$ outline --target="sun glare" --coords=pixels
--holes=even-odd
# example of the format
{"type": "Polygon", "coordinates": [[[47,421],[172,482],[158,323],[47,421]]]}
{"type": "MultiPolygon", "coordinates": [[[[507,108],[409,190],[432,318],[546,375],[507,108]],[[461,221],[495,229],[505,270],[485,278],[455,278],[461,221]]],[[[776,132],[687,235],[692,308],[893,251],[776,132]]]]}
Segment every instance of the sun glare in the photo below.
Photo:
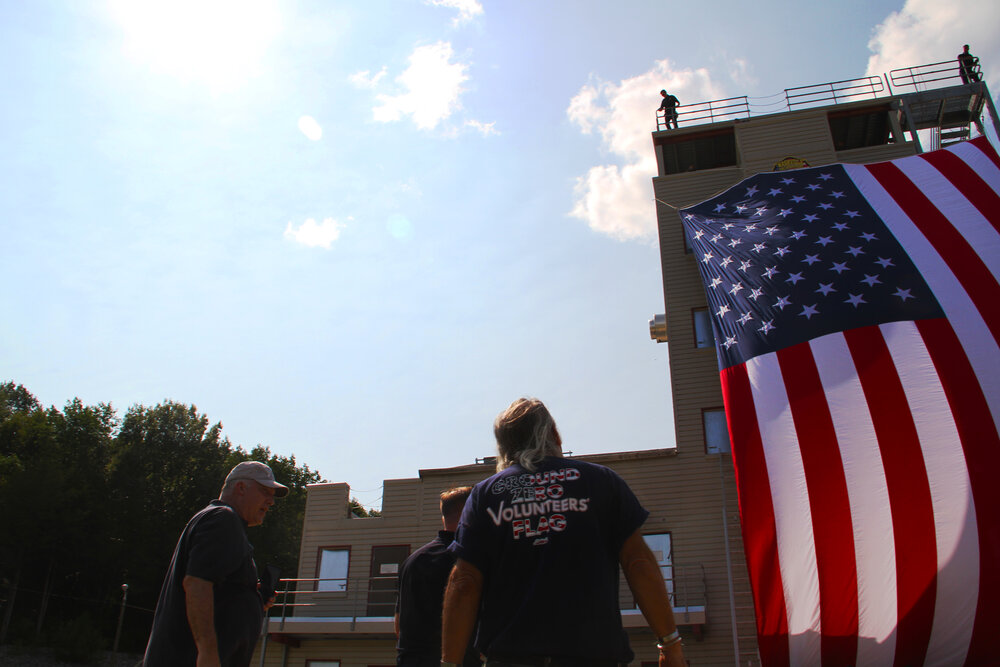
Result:
{"type": "Polygon", "coordinates": [[[156,72],[172,76],[186,82],[199,82],[209,86],[216,93],[240,87],[255,75],[262,66],[263,56],[281,28],[276,3],[256,0],[111,0],[111,10],[124,31],[126,53],[130,60],[144,64],[156,72]]]}

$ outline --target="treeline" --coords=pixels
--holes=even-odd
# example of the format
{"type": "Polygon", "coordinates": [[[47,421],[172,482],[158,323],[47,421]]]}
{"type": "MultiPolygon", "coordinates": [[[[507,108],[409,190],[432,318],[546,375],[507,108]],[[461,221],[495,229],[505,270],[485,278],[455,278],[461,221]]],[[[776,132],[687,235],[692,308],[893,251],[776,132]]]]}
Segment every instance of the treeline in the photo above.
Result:
{"type": "Polygon", "coordinates": [[[122,606],[122,584],[128,584],[127,602],[122,619],[119,649],[125,652],[143,651],[156,601],[177,538],[190,516],[218,495],[226,474],[238,462],[251,459],[266,462],[291,492],[271,509],[263,526],[249,530],[258,565],[275,564],[287,578],[296,576],[307,484],[322,481],[318,472],[258,445],[248,452],[228,441],[219,423],[213,424],[193,406],[167,401],[152,407],[133,405],[121,418],[109,404],[85,405],[77,398],[61,409],[43,407],[25,387],[7,381],[0,388],[0,643],[52,646],[72,654],[112,648],[122,606]]]}

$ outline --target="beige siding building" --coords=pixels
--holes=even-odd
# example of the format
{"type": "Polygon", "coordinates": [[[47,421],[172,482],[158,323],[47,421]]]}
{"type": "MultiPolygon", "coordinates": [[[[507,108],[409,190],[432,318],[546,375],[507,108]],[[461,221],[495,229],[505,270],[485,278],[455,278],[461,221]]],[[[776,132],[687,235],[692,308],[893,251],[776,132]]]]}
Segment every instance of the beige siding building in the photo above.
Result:
{"type": "MultiPolygon", "coordinates": [[[[752,600],[742,547],[736,489],[706,302],[693,256],[687,250],[676,208],[703,201],[755,173],[796,166],[885,160],[920,152],[917,131],[930,128],[944,141],[949,132],[965,138],[990,99],[983,83],[957,85],[945,75],[935,91],[880,97],[882,85],[866,79],[867,94],[837,88],[851,82],[822,85],[818,103],[810,91],[787,91],[789,112],[750,118],[745,97],[680,107],[680,129],[655,131],[652,136],[659,169],[654,184],[666,311],[651,322],[652,337],[668,344],[677,448],[578,457],[612,467],[625,479],[651,514],[642,530],[660,561],[692,667],[759,665],[752,600]],[[809,109],[796,99],[810,98],[809,109]]],[[[476,483],[495,472],[492,459],[471,465],[420,471],[417,478],[385,481],[381,518],[352,517],[347,484],[310,485],[297,579],[286,582],[291,592],[275,606],[253,664],[271,667],[375,667],[396,664],[392,621],[398,565],[408,554],[433,538],[440,527],[438,496],[443,489],[476,483]]],[[[653,636],[638,613],[622,577],[620,605],[636,656],[635,665],[655,665],[658,653],[653,636]]]]}

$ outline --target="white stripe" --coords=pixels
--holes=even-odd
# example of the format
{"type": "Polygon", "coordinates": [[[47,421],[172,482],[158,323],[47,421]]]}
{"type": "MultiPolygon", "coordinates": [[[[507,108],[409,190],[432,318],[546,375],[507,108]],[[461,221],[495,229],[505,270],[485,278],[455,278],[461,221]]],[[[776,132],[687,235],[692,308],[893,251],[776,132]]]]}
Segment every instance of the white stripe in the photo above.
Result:
{"type": "Polygon", "coordinates": [[[992,225],[968,199],[946,178],[932,165],[924,159],[910,159],[895,162],[901,171],[913,182],[918,185],[923,193],[940,212],[948,219],[994,276],[1000,276],[1000,235],[992,225]]]}
{"type": "Polygon", "coordinates": [[[977,146],[968,142],[962,142],[947,149],[959,157],[977,172],[996,193],[1000,196],[1000,168],[977,146]]]}
{"type": "Polygon", "coordinates": [[[896,322],[881,326],[915,423],[929,482],[936,532],[938,575],[934,619],[925,662],[925,667],[962,665],[968,650],[978,601],[980,563],[978,533],[970,479],[959,434],[942,385],[922,338],[913,322],[896,322]]]}
{"type": "Polygon", "coordinates": [[[897,613],[896,559],[891,509],[883,464],[867,401],[855,368],[845,361],[852,358],[843,334],[837,333],[821,337],[810,342],[831,414],[844,468],[851,513],[857,566],[859,629],[857,667],[881,667],[892,664],[896,645],[897,613]]]}
{"type": "Polygon", "coordinates": [[[745,362],[761,436],[775,516],[778,559],[787,608],[791,665],[819,665],[821,656],[819,583],[812,520],[803,464],[787,395],[776,355],[772,353],[756,357],[745,362]]]}
{"type": "Polygon", "coordinates": [[[901,243],[936,296],[971,363],[990,408],[995,426],[1000,430],[1000,365],[1000,348],[974,304],[950,269],[934,248],[869,172],[861,165],[843,165],[855,184],[901,243]]]}

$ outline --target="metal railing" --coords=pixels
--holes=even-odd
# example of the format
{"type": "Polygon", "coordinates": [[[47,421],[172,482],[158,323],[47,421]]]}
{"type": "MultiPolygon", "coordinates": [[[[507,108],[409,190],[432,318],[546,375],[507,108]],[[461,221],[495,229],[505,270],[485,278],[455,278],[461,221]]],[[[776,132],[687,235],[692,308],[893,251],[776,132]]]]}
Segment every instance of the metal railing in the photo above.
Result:
{"type": "MultiPolygon", "coordinates": [[[[678,125],[699,124],[706,121],[711,123],[739,118],[748,118],[750,114],[748,99],[746,96],[740,96],[680,106],[676,107],[678,118],[678,125]]],[[[668,129],[665,110],[657,110],[656,115],[657,131],[668,129]]]]}
{"type": "Polygon", "coordinates": [[[785,89],[786,104],[789,110],[812,106],[853,101],[859,98],[876,97],[886,89],[881,77],[869,76],[859,78],[785,89]]]}
{"type": "MultiPolygon", "coordinates": [[[[978,57],[974,58],[972,66],[964,71],[958,60],[953,60],[895,69],[882,76],[870,76],[785,89],[783,106],[780,101],[767,103],[767,114],[829,104],[834,104],[878,97],[897,88],[936,88],[982,81],[982,73],[978,57]]],[[[752,115],[761,115],[760,100],[780,99],[779,94],[762,99],[744,96],[713,100],[675,107],[678,113],[678,127],[748,118],[752,115]]],[[[657,131],[670,130],[663,109],[655,113],[657,131]]]]}
{"type": "Polygon", "coordinates": [[[974,64],[970,71],[971,76],[967,75],[970,81],[964,81],[960,64],[955,60],[946,61],[891,70],[888,75],[890,85],[898,88],[909,87],[917,88],[922,85],[935,84],[941,82],[964,83],[983,80],[978,57],[974,59],[974,64]]]}
{"type": "MultiPolygon", "coordinates": [[[[350,619],[393,616],[397,593],[395,586],[395,575],[346,579],[342,578],[293,578],[281,579],[276,594],[276,602],[269,611],[269,617],[283,626],[286,619],[300,617],[350,619]]],[[[707,581],[704,567],[700,565],[672,567],[672,577],[666,581],[673,607],[704,607],[707,601],[707,581]]],[[[624,608],[634,608],[634,600],[622,600],[624,608]]]]}

